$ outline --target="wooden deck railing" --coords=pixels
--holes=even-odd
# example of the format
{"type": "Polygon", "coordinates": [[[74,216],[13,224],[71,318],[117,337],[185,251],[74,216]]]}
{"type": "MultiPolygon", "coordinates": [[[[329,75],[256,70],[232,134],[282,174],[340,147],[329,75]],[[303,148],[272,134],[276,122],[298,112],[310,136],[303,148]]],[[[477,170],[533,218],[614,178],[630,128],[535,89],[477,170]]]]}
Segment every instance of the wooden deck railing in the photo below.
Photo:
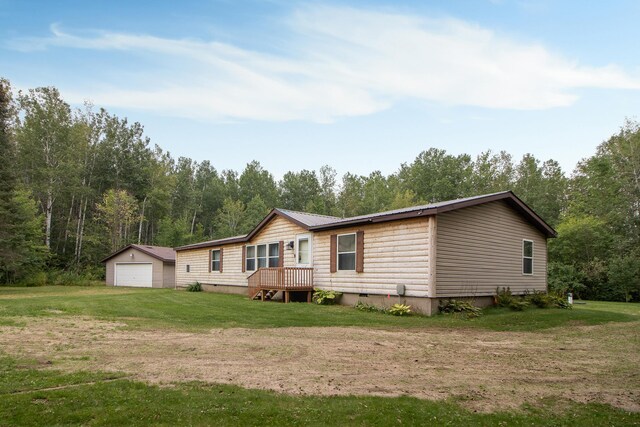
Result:
{"type": "Polygon", "coordinates": [[[251,298],[259,291],[266,290],[300,291],[306,291],[313,290],[313,268],[274,267],[260,268],[248,277],[248,293],[251,298]]]}

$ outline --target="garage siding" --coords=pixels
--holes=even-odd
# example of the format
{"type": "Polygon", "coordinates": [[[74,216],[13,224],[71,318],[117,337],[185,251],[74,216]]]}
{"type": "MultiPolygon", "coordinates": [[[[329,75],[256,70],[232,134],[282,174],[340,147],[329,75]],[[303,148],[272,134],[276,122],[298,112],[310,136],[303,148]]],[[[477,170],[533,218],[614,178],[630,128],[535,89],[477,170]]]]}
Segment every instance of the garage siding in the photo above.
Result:
{"type": "Polygon", "coordinates": [[[149,263],[153,263],[153,273],[152,288],[158,288],[167,287],[174,287],[174,282],[173,280],[169,283],[164,282],[164,265],[163,261],[159,260],[133,248],[129,248],[123,252],[109,259],[106,263],[106,284],[112,286],[114,285],[115,277],[115,263],[130,263],[134,262],[149,263]],[[134,257],[130,257],[132,253],[134,257]]]}

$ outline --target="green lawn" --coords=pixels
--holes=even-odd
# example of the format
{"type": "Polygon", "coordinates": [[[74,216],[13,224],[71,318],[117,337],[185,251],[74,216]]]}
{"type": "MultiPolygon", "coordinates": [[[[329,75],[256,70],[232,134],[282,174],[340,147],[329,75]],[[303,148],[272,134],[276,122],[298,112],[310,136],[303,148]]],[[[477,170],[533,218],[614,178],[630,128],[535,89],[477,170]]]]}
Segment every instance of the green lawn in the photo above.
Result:
{"type": "MultiPolygon", "coordinates": [[[[366,396],[296,396],[226,385],[195,383],[175,383],[163,388],[128,379],[125,374],[98,372],[64,372],[54,369],[42,360],[19,360],[0,349],[0,426],[27,425],[238,425],[450,425],[461,426],[486,425],[613,426],[640,425],[640,415],[601,404],[583,404],[562,400],[531,401],[517,410],[508,409],[486,414],[471,412],[453,397],[443,401],[428,401],[406,396],[394,398],[366,396]]],[[[639,328],[640,304],[593,302],[575,306],[573,310],[537,309],[515,312],[504,309],[486,309],[482,317],[470,320],[449,316],[399,318],[383,314],[360,312],[350,307],[263,303],[238,296],[209,293],[192,293],[167,290],[63,287],[21,288],[0,287],[0,326],[26,325],[29,317],[66,316],[83,316],[123,322],[134,331],[141,328],[173,328],[197,332],[215,328],[243,327],[248,328],[331,326],[350,326],[391,329],[469,329],[478,328],[496,331],[525,331],[549,333],[578,325],[595,325],[610,322],[631,322],[628,327],[639,328]]]]}
{"type": "Polygon", "coordinates": [[[258,390],[249,390],[234,386],[191,383],[178,384],[170,388],[161,388],[100,373],[61,374],[55,371],[44,371],[24,365],[19,367],[11,358],[0,358],[0,425],[59,425],[130,426],[161,425],[166,426],[191,425],[242,426],[303,425],[320,426],[329,425],[386,426],[390,425],[487,426],[505,425],[514,426],[560,426],[565,425],[586,426],[621,425],[640,425],[640,414],[627,412],[598,404],[577,404],[569,402],[538,402],[516,411],[481,414],[466,410],[454,401],[434,402],[408,397],[391,398],[344,396],[337,397],[293,396],[258,390]]]}
{"type": "Polygon", "coordinates": [[[279,303],[252,301],[242,296],[203,292],[198,293],[180,292],[168,289],[144,289],[56,287],[24,288],[0,287],[0,323],[11,324],[23,316],[89,316],[101,319],[124,321],[131,327],[156,328],[160,327],[193,330],[236,327],[256,328],[300,326],[351,326],[389,328],[423,328],[428,327],[463,328],[480,328],[499,331],[532,331],[572,324],[599,324],[607,322],[626,322],[640,320],[640,304],[593,302],[583,305],[576,305],[573,310],[549,309],[530,309],[523,312],[514,312],[507,309],[487,309],[482,317],[470,321],[453,316],[441,316],[425,317],[421,316],[397,317],[375,313],[360,312],[350,307],[338,306],[319,306],[302,303],[283,304],[279,303]]]}

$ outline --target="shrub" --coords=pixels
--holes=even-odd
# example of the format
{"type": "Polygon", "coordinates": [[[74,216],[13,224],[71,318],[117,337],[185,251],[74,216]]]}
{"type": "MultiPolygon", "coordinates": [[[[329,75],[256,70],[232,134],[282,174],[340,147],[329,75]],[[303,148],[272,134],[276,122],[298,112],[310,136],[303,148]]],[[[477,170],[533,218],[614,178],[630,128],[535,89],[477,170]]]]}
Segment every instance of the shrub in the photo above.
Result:
{"type": "Polygon", "coordinates": [[[67,286],[89,286],[104,285],[104,282],[97,277],[91,270],[81,272],[54,270],[48,273],[48,285],[67,286]]]}
{"type": "Polygon", "coordinates": [[[525,299],[525,300],[534,305],[540,308],[548,308],[554,305],[554,301],[550,295],[544,292],[540,291],[536,291],[534,290],[532,294],[528,294],[525,299]]]}
{"type": "Polygon", "coordinates": [[[336,291],[330,290],[314,289],[313,300],[316,304],[323,305],[332,305],[336,303],[338,298],[343,294],[336,291]]]}
{"type": "Polygon", "coordinates": [[[501,290],[498,286],[496,289],[496,294],[494,298],[495,305],[502,307],[510,307],[513,302],[516,298],[511,293],[510,287],[503,287],[501,290]]]}
{"type": "Polygon", "coordinates": [[[401,304],[397,303],[390,307],[386,312],[389,314],[396,316],[403,316],[411,314],[411,310],[409,305],[401,304]]]}
{"type": "Polygon", "coordinates": [[[354,307],[359,310],[361,311],[368,312],[377,312],[384,313],[385,311],[384,309],[371,304],[365,303],[358,301],[355,305],[354,307]]]}
{"type": "Polygon", "coordinates": [[[526,298],[528,295],[524,297],[518,297],[513,295],[509,287],[504,287],[500,290],[499,286],[496,290],[496,295],[494,296],[494,300],[495,304],[499,307],[507,307],[515,311],[522,311],[530,305],[526,298]]]}
{"type": "Polygon", "coordinates": [[[445,302],[440,301],[439,308],[440,313],[461,313],[465,316],[469,318],[473,318],[478,317],[482,314],[481,308],[475,306],[467,301],[452,299],[450,299],[445,302]]]}
{"type": "Polygon", "coordinates": [[[202,287],[200,283],[196,281],[197,282],[188,285],[186,290],[189,292],[200,292],[202,291],[202,287]]]}
{"type": "Polygon", "coordinates": [[[43,286],[47,285],[48,278],[46,272],[40,271],[41,272],[34,273],[28,276],[23,282],[24,286],[31,287],[43,286]]]}
{"type": "Polygon", "coordinates": [[[552,305],[558,308],[565,309],[572,309],[572,305],[568,302],[567,298],[565,295],[552,293],[553,294],[549,294],[549,298],[551,302],[552,305]]]}
{"type": "Polygon", "coordinates": [[[524,299],[515,299],[510,303],[509,308],[515,311],[523,311],[530,305],[529,302],[524,299]]]}

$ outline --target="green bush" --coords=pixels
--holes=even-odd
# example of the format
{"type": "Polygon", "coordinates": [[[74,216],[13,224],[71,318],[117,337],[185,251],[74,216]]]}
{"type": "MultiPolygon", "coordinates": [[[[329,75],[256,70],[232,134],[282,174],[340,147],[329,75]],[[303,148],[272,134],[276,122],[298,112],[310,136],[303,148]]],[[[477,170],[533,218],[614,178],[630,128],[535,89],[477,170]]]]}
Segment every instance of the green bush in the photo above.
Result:
{"type": "Polygon", "coordinates": [[[517,311],[522,311],[528,307],[529,303],[526,299],[526,297],[520,297],[512,295],[510,287],[503,287],[501,290],[498,286],[496,289],[496,295],[494,296],[494,300],[495,304],[499,307],[506,307],[512,310],[517,311]]]}
{"type": "Polygon", "coordinates": [[[359,310],[361,311],[368,312],[376,312],[383,313],[385,312],[384,308],[379,307],[372,304],[364,303],[360,301],[358,301],[355,305],[354,307],[359,310]]]}
{"type": "Polygon", "coordinates": [[[401,304],[397,303],[397,304],[392,305],[386,312],[391,315],[398,316],[403,316],[411,314],[411,310],[409,305],[401,304]]]}
{"type": "Polygon", "coordinates": [[[553,306],[563,309],[572,309],[573,306],[569,303],[566,296],[562,294],[551,293],[550,295],[549,293],[549,298],[553,306]]]}
{"type": "Polygon", "coordinates": [[[45,286],[48,284],[48,280],[47,273],[43,271],[39,271],[41,272],[34,273],[29,276],[21,283],[28,287],[45,286]]]}
{"type": "Polygon", "coordinates": [[[48,273],[48,285],[65,286],[81,286],[104,285],[104,282],[90,271],[76,272],[71,271],[53,270],[48,273]]]}
{"type": "Polygon", "coordinates": [[[525,300],[534,305],[540,308],[547,308],[551,307],[555,305],[552,297],[548,294],[544,292],[540,291],[535,291],[534,289],[533,293],[526,295],[525,300]]]}
{"type": "Polygon", "coordinates": [[[511,292],[510,287],[503,287],[501,290],[498,286],[496,289],[496,294],[494,297],[495,306],[496,305],[499,307],[510,307],[514,300],[517,298],[513,296],[511,292]]]}
{"type": "Polygon", "coordinates": [[[510,303],[509,307],[511,310],[518,311],[523,311],[530,306],[529,302],[524,299],[515,299],[510,303]]]}
{"type": "Polygon", "coordinates": [[[197,282],[188,285],[186,290],[189,292],[200,292],[202,291],[202,287],[200,283],[196,281],[197,282]]]}
{"type": "Polygon", "coordinates": [[[446,301],[440,301],[439,308],[440,313],[461,313],[465,316],[469,318],[473,318],[481,316],[482,312],[481,308],[475,306],[467,301],[452,299],[446,301]]]}
{"type": "Polygon", "coordinates": [[[337,291],[329,290],[315,289],[313,296],[313,302],[320,305],[332,305],[337,303],[338,298],[343,294],[337,291]]]}

